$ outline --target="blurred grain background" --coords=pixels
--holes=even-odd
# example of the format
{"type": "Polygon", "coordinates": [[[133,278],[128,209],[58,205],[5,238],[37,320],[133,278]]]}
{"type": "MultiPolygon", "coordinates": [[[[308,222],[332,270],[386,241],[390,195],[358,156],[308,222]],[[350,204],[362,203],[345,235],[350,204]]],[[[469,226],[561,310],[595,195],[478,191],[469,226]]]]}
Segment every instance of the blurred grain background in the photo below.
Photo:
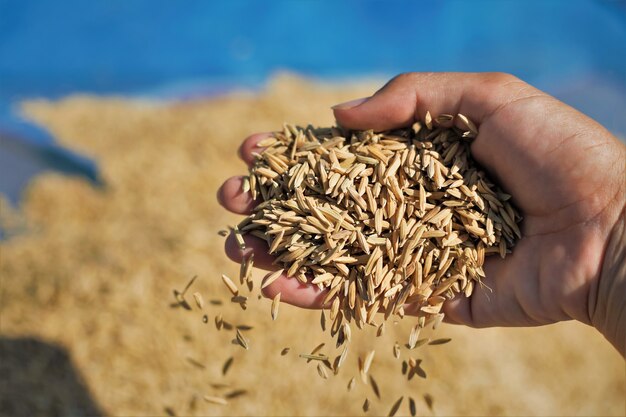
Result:
{"type": "Polygon", "coordinates": [[[394,341],[405,342],[412,319],[389,325],[384,338],[374,339],[370,331],[356,333],[347,365],[339,376],[322,381],[314,366],[296,357],[326,339],[319,328],[319,313],[282,306],[278,322],[270,322],[268,300],[252,300],[246,312],[231,303],[219,277],[224,272],[236,276],[239,268],[225,257],[217,231],[238,220],[218,206],[214,195],[224,178],[244,172],[244,164],[235,156],[239,142],[250,133],[278,129],[284,121],[300,124],[331,125],[331,104],[371,94],[379,84],[341,85],[318,84],[285,74],[275,78],[260,93],[238,91],[208,100],[163,103],[111,97],[71,96],[55,101],[32,101],[22,104],[23,114],[52,133],[61,144],[96,160],[104,181],[100,188],[76,178],[47,174],[34,178],[18,210],[2,199],[2,226],[12,238],[0,242],[0,354],[0,415],[79,415],[104,414],[117,416],[178,415],[262,415],[299,416],[360,415],[364,398],[370,398],[372,415],[386,415],[395,398],[406,396],[399,415],[408,415],[406,395],[416,398],[419,415],[623,415],[625,411],[625,362],[592,328],[572,322],[538,328],[479,330],[443,325],[436,336],[454,338],[448,345],[423,347],[415,351],[429,377],[406,382],[390,350],[394,341]],[[356,357],[376,347],[378,352],[371,371],[381,388],[382,400],[375,399],[370,387],[358,382],[355,391],[346,392],[347,381],[356,374],[356,357]],[[207,302],[204,311],[171,308],[173,288],[182,289],[193,275],[199,276],[191,290],[201,292],[207,302]],[[248,352],[232,344],[233,331],[217,331],[212,321],[219,312],[231,324],[255,327],[246,333],[252,347],[248,352]],[[222,395],[243,388],[247,393],[231,400],[227,407],[203,402],[202,395],[222,395]],[[222,375],[222,364],[232,355],[234,362],[226,376],[222,375]],[[432,412],[422,397],[427,393],[435,398],[432,412]],[[292,347],[286,356],[279,355],[283,347],[292,347]],[[211,305],[207,300],[221,300],[223,305],[211,305]],[[208,314],[210,323],[203,323],[202,314],[208,314]]]}

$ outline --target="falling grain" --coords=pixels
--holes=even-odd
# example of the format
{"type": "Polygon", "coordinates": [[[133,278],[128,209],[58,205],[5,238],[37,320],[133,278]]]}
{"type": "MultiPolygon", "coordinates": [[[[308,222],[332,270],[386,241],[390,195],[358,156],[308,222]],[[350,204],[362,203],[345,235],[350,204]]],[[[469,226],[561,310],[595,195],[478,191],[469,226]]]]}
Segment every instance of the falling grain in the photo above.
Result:
{"type": "Polygon", "coordinates": [[[427,393],[426,392],[423,396],[425,402],[427,406],[430,411],[433,411],[434,400],[431,394],[427,393]]]}
{"type": "Polygon", "coordinates": [[[203,309],[204,305],[204,302],[202,297],[200,293],[198,292],[194,292],[193,295],[195,302],[199,309],[203,309]]]}
{"type": "Polygon", "coordinates": [[[226,376],[226,375],[228,372],[233,363],[234,359],[234,357],[230,356],[225,362],[222,368],[222,375],[226,376]]]}
{"type": "Polygon", "coordinates": [[[249,345],[247,340],[239,330],[238,328],[236,331],[236,338],[233,340],[242,347],[247,350],[249,349],[249,345]]]}
{"type": "Polygon", "coordinates": [[[417,413],[416,405],[415,400],[411,397],[409,397],[409,407],[410,415],[413,417],[415,417],[417,413]]]}
{"type": "Polygon", "coordinates": [[[222,329],[223,325],[224,321],[223,323],[222,315],[221,314],[217,314],[219,315],[216,315],[215,320],[214,318],[216,328],[218,331],[222,329]]]}
{"type": "Polygon", "coordinates": [[[393,405],[390,410],[388,414],[388,417],[393,417],[398,411],[400,407],[404,397],[402,395],[393,405]]]}
{"type": "Polygon", "coordinates": [[[347,385],[347,388],[348,392],[352,391],[355,385],[355,379],[353,376],[349,381],[347,385]]]}
{"type": "Polygon", "coordinates": [[[421,328],[420,327],[419,325],[415,325],[412,329],[409,337],[408,348],[413,350],[416,346],[421,328]]]}
{"type": "Polygon", "coordinates": [[[374,358],[375,354],[375,350],[371,350],[365,358],[363,367],[363,371],[366,375],[368,373],[374,358]]]}
{"type": "Polygon", "coordinates": [[[326,368],[323,363],[318,363],[317,368],[318,374],[324,379],[328,379],[328,375],[326,369],[326,368]]]}
{"type": "Polygon", "coordinates": [[[378,326],[376,334],[377,337],[382,337],[380,336],[384,335],[385,329],[385,322],[383,322],[378,326]]]}
{"type": "Polygon", "coordinates": [[[228,399],[234,399],[245,395],[249,392],[247,390],[243,389],[237,389],[225,394],[225,398],[228,399]]]}
{"type": "Polygon", "coordinates": [[[197,279],[197,275],[194,275],[186,285],[181,294],[184,296],[189,288],[191,287],[196,280],[197,279]]]}
{"type": "Polygon", "coordinates": [[[223,274],[222,275],[222,280],[225,285],[228,289],[233,295],[233,296],[237,296],[239,292],[237,287],[235,283],[227,276],[223,274]]]}
{"type": "Polygon", "coordinates": [[[324,355],[304,354],[300,354],[299,357],[306,359],[307,359],[307,362],[310,362],[311,360],[320,361],[324,361],[328,360],[328,357],[324,355]]]}
{"type": "Polygon", "coordinates": [[[347,357],[348,353],[348,345],[345,345],[340,356],[339,357],[337,364],[337,369],[341,367],[345,361],[347,357]]]}
{"type": "Polygon", "coordinates": [[[321,350],[325,345],[325,343],[319,343],[311,352],[311,354],[315,354],[321,350]]]}
{"type": "Polygon", "coordinates": [[[271,310],[271,314],[272,320],[276,320],[278,316],[279,307],[280,303],[281,293],[277,293],[273,299],[272,302],[271,310]]]}
{"type": "Polygon", "coordinates": [[[382,398],[381,397],[379,388],[377,383],[376,382],[376,381],[372,375],[370,375],[369,378],[370,384],[372,388],[373,391],[378,399],[382,398]]]}
{"type": "Polygon", "coordinates": [[[186,360],[192,365],[197,368],[202,369],[206,369],[206,366],[198,361],[190,357],[187,357],[186,360]]]}
{"type": "Polygon", "coordinates": [[[225,398],[212,396],[205,395],[203,398],[205,401],[213,404],[224,405],[228,405],[228,401],[225,398]]]}
{"type": "Polygon", "coordinates": [[[445,344],[451,341],[451,339],[449,338],[438,338],[440,339],[435,339],[427,343],[430,345],[440,345],[445,344]]]}

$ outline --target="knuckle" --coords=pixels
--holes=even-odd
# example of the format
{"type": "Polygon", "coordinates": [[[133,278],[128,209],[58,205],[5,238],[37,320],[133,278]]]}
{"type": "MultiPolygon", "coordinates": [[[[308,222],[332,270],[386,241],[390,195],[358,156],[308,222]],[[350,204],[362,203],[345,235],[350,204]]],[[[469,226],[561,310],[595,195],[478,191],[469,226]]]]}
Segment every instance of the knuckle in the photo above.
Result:
{"type": "Polygon", "coordinates": [[[493,72],[484,74],[485,79],[484,80],[485,84],[492,88],[497,90],[501,90],[508,89],[514,86],[521,87],[529,85],[517,77],[509,73],[499,72],[493,72]]]}
{"type": "Polygon", "coordinates": [[[416,72],[405,72],[398,75],[392,79],[393,84],[398,83],[404,84],[407,83],[414,83],[420,75],[420,73],[416,72]]]}

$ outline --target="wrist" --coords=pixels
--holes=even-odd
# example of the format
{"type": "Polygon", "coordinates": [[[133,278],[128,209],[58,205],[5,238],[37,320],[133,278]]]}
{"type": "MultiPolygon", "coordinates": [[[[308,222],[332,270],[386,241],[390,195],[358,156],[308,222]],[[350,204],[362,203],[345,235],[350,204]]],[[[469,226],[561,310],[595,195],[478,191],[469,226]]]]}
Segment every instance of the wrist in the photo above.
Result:
{"type": "Polygon", "coordinates": [[[622,355],[626,356],[626,221],[625,208],[622,208],[616,222],[609,235],[606,246],[598,280],[594,290],[589,293],[589,317],[592,325],[605,336],[622,355]]]}

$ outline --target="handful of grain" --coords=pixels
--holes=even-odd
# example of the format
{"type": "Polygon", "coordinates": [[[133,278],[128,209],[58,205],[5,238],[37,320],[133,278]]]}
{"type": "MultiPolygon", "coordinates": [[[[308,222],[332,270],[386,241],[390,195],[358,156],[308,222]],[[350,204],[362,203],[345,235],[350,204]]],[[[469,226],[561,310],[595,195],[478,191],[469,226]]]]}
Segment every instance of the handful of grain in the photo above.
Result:
{"type": "MultiPolygon", "coordinates": [[[[324,306],[330,307],[331,333],[338,336],[340,345],[345,337],[342,324],[353,321],[359,329],[365,324],[375,324],[375,313],[384,313],[385,320],[394,314],[403,317],[407,304],[419,318],[419,327],[443,319],[441,309],[444,301],[462,292],[468,297],[484,275],[482,267],[486,254],[499,253],[503,258],[521,235],[517,223],[522,219],[509,202],[510,196],[494,184],[470,156],[470,142],[478,134],[475,125],[463,115],[441,115],[433,119],[427,112],[424,123],[415,123],[412,127],[379,133],[371,131],[346,131],[340,128],[300,128],[285,124],[283,130],[260,142],[263,151],[257,155],[243,189],[262,201],[235,229],[235,233],[249,233],[267,241],[271,253],[287,275],[304,283],[311,283],[326,291],[324,306]]],[[[274,273],[268,279],[275,279],[280,273],[274,273]]]]}

